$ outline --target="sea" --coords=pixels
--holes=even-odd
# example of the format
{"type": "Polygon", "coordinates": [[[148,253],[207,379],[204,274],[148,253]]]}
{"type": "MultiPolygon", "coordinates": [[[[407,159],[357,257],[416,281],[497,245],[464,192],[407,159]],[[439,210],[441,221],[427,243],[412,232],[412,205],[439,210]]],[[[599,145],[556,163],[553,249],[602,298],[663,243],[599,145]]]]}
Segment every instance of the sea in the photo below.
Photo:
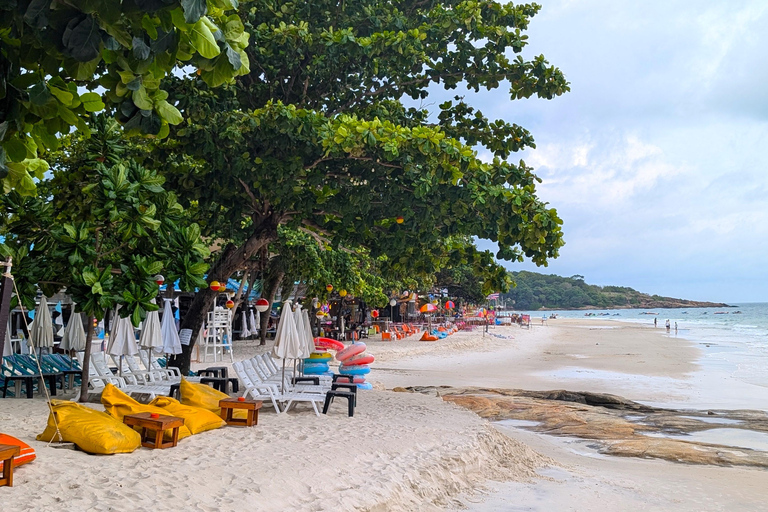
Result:
{"type": "Polygon", "coordinates": [[[543,316],[551,326],[557,321],[548,317],[553,314],[560,318],[575,318],[600,321],[601,325],[608,321],[627,322],[651,325],[656,320],[660,335],[684,338],[692,342],[701,349],[700,370],[691,378],[707,390],[705,395],[685,403],[653,404],[667,406],[742,408],[768,410],[768,303],[742,303],[733,307],[718,308],[587,310],[539,311],[524,311],[523,314],[530,314],[534,325],[539,325],[543,316]],[[664,328],[668,319],[671,327],[668,334],[664,328]]]}

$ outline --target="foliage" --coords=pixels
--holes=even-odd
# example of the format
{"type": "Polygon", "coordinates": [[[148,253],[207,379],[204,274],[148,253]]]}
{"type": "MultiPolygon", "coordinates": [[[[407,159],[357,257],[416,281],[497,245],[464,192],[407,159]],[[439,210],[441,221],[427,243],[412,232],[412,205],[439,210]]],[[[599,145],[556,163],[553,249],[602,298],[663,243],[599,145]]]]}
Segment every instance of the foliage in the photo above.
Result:
{"type": "Polygon", "coordinates": [[[60,147],[59,134],[68,134],[73,126],[87,135],[90,114],[105,109],[105,102],[117,111],[118,119],[128,129],[162,138],[169,133],[169,125],[179,124],[183,118],[177,108],[167,101],[168,94],[160,88],[161,81],[181,60],[198,68],[201,78],[214,87],[250,70],[246,49],[249,37],[238,15],[232,12],[239,6],[237,0],[131,0],[124,2],[112,0],[5,0],[0,3],[0,179],[5,193],[13,189],[24,195],[35,194],[35,178],[42,179],[48,165],[38,156],[42,150],[53,151],[60,147]],[[105,89],[104,95],[93,91],[98,87],[105,89]]]}
{"type": "Polygon", "coordinates": [[[547,275],[525,271],[509,273],[517,285],[507,293],[502,295],[501,299],[508,302],[513,299],[516,310],[558,309],[598,309],[631,308],[682,307],[723,306],[723,304],[702,303],[680,299],[645,294],[628,287],[612,286],[599,286],[586,284],[582,275],[575,275],[568,278],[555,275],[547,275]]]}
{"type": "Polygon", "coordinates": [[[74,136],[70,150],[58,154],[52,180],[43,183],[39,197],[23,196],[14,191],[3,198],[5,210],[3,230],[5,241],[0,248],[5,255],[23,256],[14,260],[14,271],[23,289],[22,299],[28,309],[34,306],[34,285],[39,284],[48,296],[65,286],[80,310],[99,319],[117,305],[122,305],[121,314],[130,317],[136,327],[148,312],[159,308],[153,301],[159,289],[153,276],[164,271],[169,280],[178,279],[183,290],[206,284],[202,277],[208,266],[203,261],[209,250],[201,243],[199,227],[194,224],[188,225],[185,213],[173,194],[163,188],[164,178],[122,156],[126,150],[120,139],[121,133],[113,119],[100,118],[96,124],[94,137],[74,136]]]}

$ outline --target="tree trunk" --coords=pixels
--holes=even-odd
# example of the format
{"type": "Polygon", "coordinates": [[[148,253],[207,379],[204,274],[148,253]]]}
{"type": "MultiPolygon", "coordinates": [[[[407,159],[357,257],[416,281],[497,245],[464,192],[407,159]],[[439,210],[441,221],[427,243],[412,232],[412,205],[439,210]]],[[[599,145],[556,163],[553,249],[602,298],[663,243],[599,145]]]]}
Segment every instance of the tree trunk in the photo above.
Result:
{"type": "MultiPolygon", "coordinates": [[[[250,238],[242,245],[238,247],[231,244],[225,248],[220,258],[207,274],[208,282],[217,281],[226,283],[227,279],[236,271],[246,268],[250,259],[261,249],[277,239],[278,218],[272,213],[255,228],[250,238]]],[[[206,313],[210,310],[218,293],[206,288],[200,290],[195,296],[180,326],[181,329],[190,329],[193,335],[189,345],[182,345],[182,353],[173,357],[169,365],[178,367],[183,375],[187,375],[190,368],[192,351],[196,342],[198,333],[203,325],[206,313]]]]}
{"type": "Polygon", "coordinates": [[[261,314],[260,321],[260,345],[266,345],[266,333],[271,310],[271,306],[274,301],[275,296],[278,289],[284,276],[284,272],[278,270],[276,274],[270,274],[269,278],[264,281],[264,290],[266,294],[261,296],[268,298],[267,299],[270,305],[268,310],[261,314]]]}
{"type": "MultiPolygon", "coordinates": [[[[81,380],[80,402],[86,402],[88,398],[89,367],[92,348],[93,326],[94,316],[89,316],[87,321],[86,342],[83,358],[81,380]]],[[[82,321],[81,317],[78,313],[78,319],[76,320],[82,321]]]]}

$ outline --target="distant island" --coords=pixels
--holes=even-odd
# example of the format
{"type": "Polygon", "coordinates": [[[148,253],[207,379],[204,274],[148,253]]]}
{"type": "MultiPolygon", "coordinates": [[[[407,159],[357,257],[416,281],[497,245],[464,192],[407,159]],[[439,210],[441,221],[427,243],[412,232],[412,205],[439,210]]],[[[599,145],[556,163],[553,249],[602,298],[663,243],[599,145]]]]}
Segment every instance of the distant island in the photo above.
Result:
{"type": "Polygon", "coordinates": [[[645,294],[628,287],[614,286],[601,286],[586,284],[582,275],[567,277],[548,275],[525,271],[509,273],[518,286],[500,296],[500,301],[519,310],[613,309],[622,309],[637,308],[641,309],[668,308],[734,307],[724,303],[703,302],[645,294]]]}

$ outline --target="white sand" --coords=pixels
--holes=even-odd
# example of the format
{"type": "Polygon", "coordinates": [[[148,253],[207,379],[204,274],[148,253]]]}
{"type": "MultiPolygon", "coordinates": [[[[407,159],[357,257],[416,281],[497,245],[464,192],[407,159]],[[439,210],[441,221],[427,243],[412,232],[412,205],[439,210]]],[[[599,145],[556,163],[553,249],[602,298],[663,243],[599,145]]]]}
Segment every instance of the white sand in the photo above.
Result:
{"type": "MultiPolygon", "coordinates": [[[[130,455],[98,456],[49,447],[33,439],[44,428],[48,412],[42,399],[0,399],[0,431],[22,438],[38,450],[38,460],[17,470],[13,489],[0,488],[1,510],[251,510],[344,511],[453,510],[467,506],[474,510],[768,510],[763,500],[768,477],[764,472],[735,468],[692,467],[668,462],[598,457],[583,444],[507,428],[499,430],[467,411],[434,397],[385,391],[395,386],[426,385],[470,385],[533,389],[563,388],[609,392],[640,401],[694,403],[698,376],[698,348],[683,339],[668,338],[643,327],[625,326],[615,329],[597,329],[598,323],[559,321],[527,331],[516,327],[491,330],[504,339],[475,333],[461,333],[435,343],[410,340],[369,343],[369,351],[377,356],[370,379],[379,390],[361,392],[355,418],[347,418],[345,401],[336,401],[327,416],[316,417],[307,405],[280,416],[264,408],[256,428],[224,428],[182,440],[176,448],[161,450],[140,449],[130,455]]],[[[238,359],[265,349],[253,343],[236,344],[238,359]]]]}

